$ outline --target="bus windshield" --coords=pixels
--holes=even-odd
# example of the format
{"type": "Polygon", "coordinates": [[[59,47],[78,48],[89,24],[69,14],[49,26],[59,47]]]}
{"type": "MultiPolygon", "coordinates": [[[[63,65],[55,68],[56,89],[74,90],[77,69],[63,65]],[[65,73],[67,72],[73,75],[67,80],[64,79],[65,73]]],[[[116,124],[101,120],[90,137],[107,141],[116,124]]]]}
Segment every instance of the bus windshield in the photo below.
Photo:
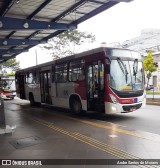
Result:
{"type": "Polygon", "coordinates": [[[120,59],[116,59],[118,60],[113,60],[112,59],[110,68],[111,67],[110,71],[109,80],[110,87],[118,91],[128,91],[143,90],[143,67],[142,62],[138,62],[138,61],[136,58],[135,61],[123,61],[120,59]]]}

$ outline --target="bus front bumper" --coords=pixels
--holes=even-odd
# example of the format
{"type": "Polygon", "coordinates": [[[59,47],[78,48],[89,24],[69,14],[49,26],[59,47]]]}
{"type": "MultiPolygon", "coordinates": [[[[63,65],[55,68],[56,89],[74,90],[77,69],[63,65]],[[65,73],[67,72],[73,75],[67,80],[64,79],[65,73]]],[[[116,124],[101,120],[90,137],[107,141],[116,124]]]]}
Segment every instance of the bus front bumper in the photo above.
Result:
{"type": "Polygon", "coordinates": [[[146,99],[145,99],[141,102],[140,102],[132,104],[123,104],[115,103],[117,104],[109,102],[105,102],[105,112],[106,114],[119,113],[125,113],[134,111],[139,109],[140,108],[144,108],[146,104],[146,99]]]}

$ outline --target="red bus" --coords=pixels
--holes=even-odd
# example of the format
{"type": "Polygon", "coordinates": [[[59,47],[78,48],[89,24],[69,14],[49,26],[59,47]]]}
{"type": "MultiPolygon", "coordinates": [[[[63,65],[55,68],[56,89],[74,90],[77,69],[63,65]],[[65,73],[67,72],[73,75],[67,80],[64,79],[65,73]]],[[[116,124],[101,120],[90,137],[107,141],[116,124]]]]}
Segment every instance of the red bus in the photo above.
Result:
{"type": "Polygon", "coordinates": [[[144,84],[144,73],[143,64],[141,59],[141,55],[137,52],[126,49],[116,48],[108,48],[103,47],[95,49],[63,58],[46,63],[20,70],[16,72],[16,86],[17,94],[20,98],[29,100],[31,105],[38,103],[44,103],[59,107],[69,108],[76,113],[79,113],[85,111],[99,111],[109,113],[131,112],[145,106],[146,98],[144,84]]]}

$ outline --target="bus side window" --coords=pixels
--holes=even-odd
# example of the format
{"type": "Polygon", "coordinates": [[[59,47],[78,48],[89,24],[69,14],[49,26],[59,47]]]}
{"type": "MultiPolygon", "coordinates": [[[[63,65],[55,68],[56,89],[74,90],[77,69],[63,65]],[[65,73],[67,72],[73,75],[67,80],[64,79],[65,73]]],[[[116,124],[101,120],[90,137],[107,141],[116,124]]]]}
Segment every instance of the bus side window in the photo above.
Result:
{"type": "Polygon", "coordinates": [[[27,82],[28,84],[32,84],[33,76],[33,75],[34,74],[31,73],[27,74],[27,82]]]}
{"type": "Polygon", "coordinates": [[[79,61],[74,61],[70,62],[69,67],[69,81],[74,81],[72,82],[76,81],[80,81],[85,79],[84,71],[84,67],[85,63],[84,60],[77,60],[79,61]]]}
{"type": "Polygon", "coordinates": [[[56,82],[66,82],[67,80],[67,63],[64,64],[58,65],[57,64],[55,71],[55,78],[56,82]]]}
{"type": "Polygon", "coordinates": [[[40,83],[40,79],[39,72],[36,72],[36,84],[39,84],[40,83]]]}
{"type": "Polygon", "coordinates": [[[51,72],[52,84],[55,80],[55,68],[56,67],[52,66],[52,74],[51,72]]]}
{"type": "Polygon", "coordinates": [[[48,72],[48,86],[51,87],[51,74],[52,73],[48,72]]]}
{"type": "Polygon", "coordinates": [[[38,72],[30,72],[26,74],[26,83],[31,84],[39,84],[39,76],[38,72]]]}
{"type": "Polygon", "coordinates": [[[39,75],[38,71],[36,71],[32,73],[32,84],[39,84],[39,75]]]}
{"type": "Polygon", "coordinates": [[[29,74],[30,73],[26,72],[25,77],[25,82],[27,85],[28,82],[28,78],[29,74]]]}
{"type": "Polygon", "coordinates": [[[32,72],[32,84],[36,84],[36,72],[32,72]]]}
{"type": "Polygon", "coordinates": [[[102,61],[98,61],[99,72],[100,78],[100,90],[103,90],[104,88],[104,63],[103,65],[102,61]]]}

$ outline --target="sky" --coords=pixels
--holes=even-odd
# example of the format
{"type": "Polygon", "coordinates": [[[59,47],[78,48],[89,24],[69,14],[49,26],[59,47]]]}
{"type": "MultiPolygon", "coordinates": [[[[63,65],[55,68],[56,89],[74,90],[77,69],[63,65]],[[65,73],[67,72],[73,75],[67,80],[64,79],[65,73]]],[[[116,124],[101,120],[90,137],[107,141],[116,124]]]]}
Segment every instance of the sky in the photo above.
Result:
{"type": "MultiPolygon", "coordinates": [[[[86,21],[78,25],[78,30],[92,33],[96,37],[96,41],[95,46],[99,47],[101,43],[104,42],[108,45],[115,42],[121,43],[127,40],[140,36],[142,30],[152,28],[156,29],[160,29],[160,23],[159,19],[160,13],[160,0],[134,0],[129,3],[122,2],[105,11],[86,21]]],[[[21,68],[25,68],[31,66],[36,65],[36,52],[34,48],[29,50],[29,52],[23,53],[18,56],[17,55],[17,60],[21,62],[20,63],[21,68]]],[[[44,51],[37,49],[38,64],[41,63],[46,62],[51,60],[51,57],[46,55],[44,51]]]]}

